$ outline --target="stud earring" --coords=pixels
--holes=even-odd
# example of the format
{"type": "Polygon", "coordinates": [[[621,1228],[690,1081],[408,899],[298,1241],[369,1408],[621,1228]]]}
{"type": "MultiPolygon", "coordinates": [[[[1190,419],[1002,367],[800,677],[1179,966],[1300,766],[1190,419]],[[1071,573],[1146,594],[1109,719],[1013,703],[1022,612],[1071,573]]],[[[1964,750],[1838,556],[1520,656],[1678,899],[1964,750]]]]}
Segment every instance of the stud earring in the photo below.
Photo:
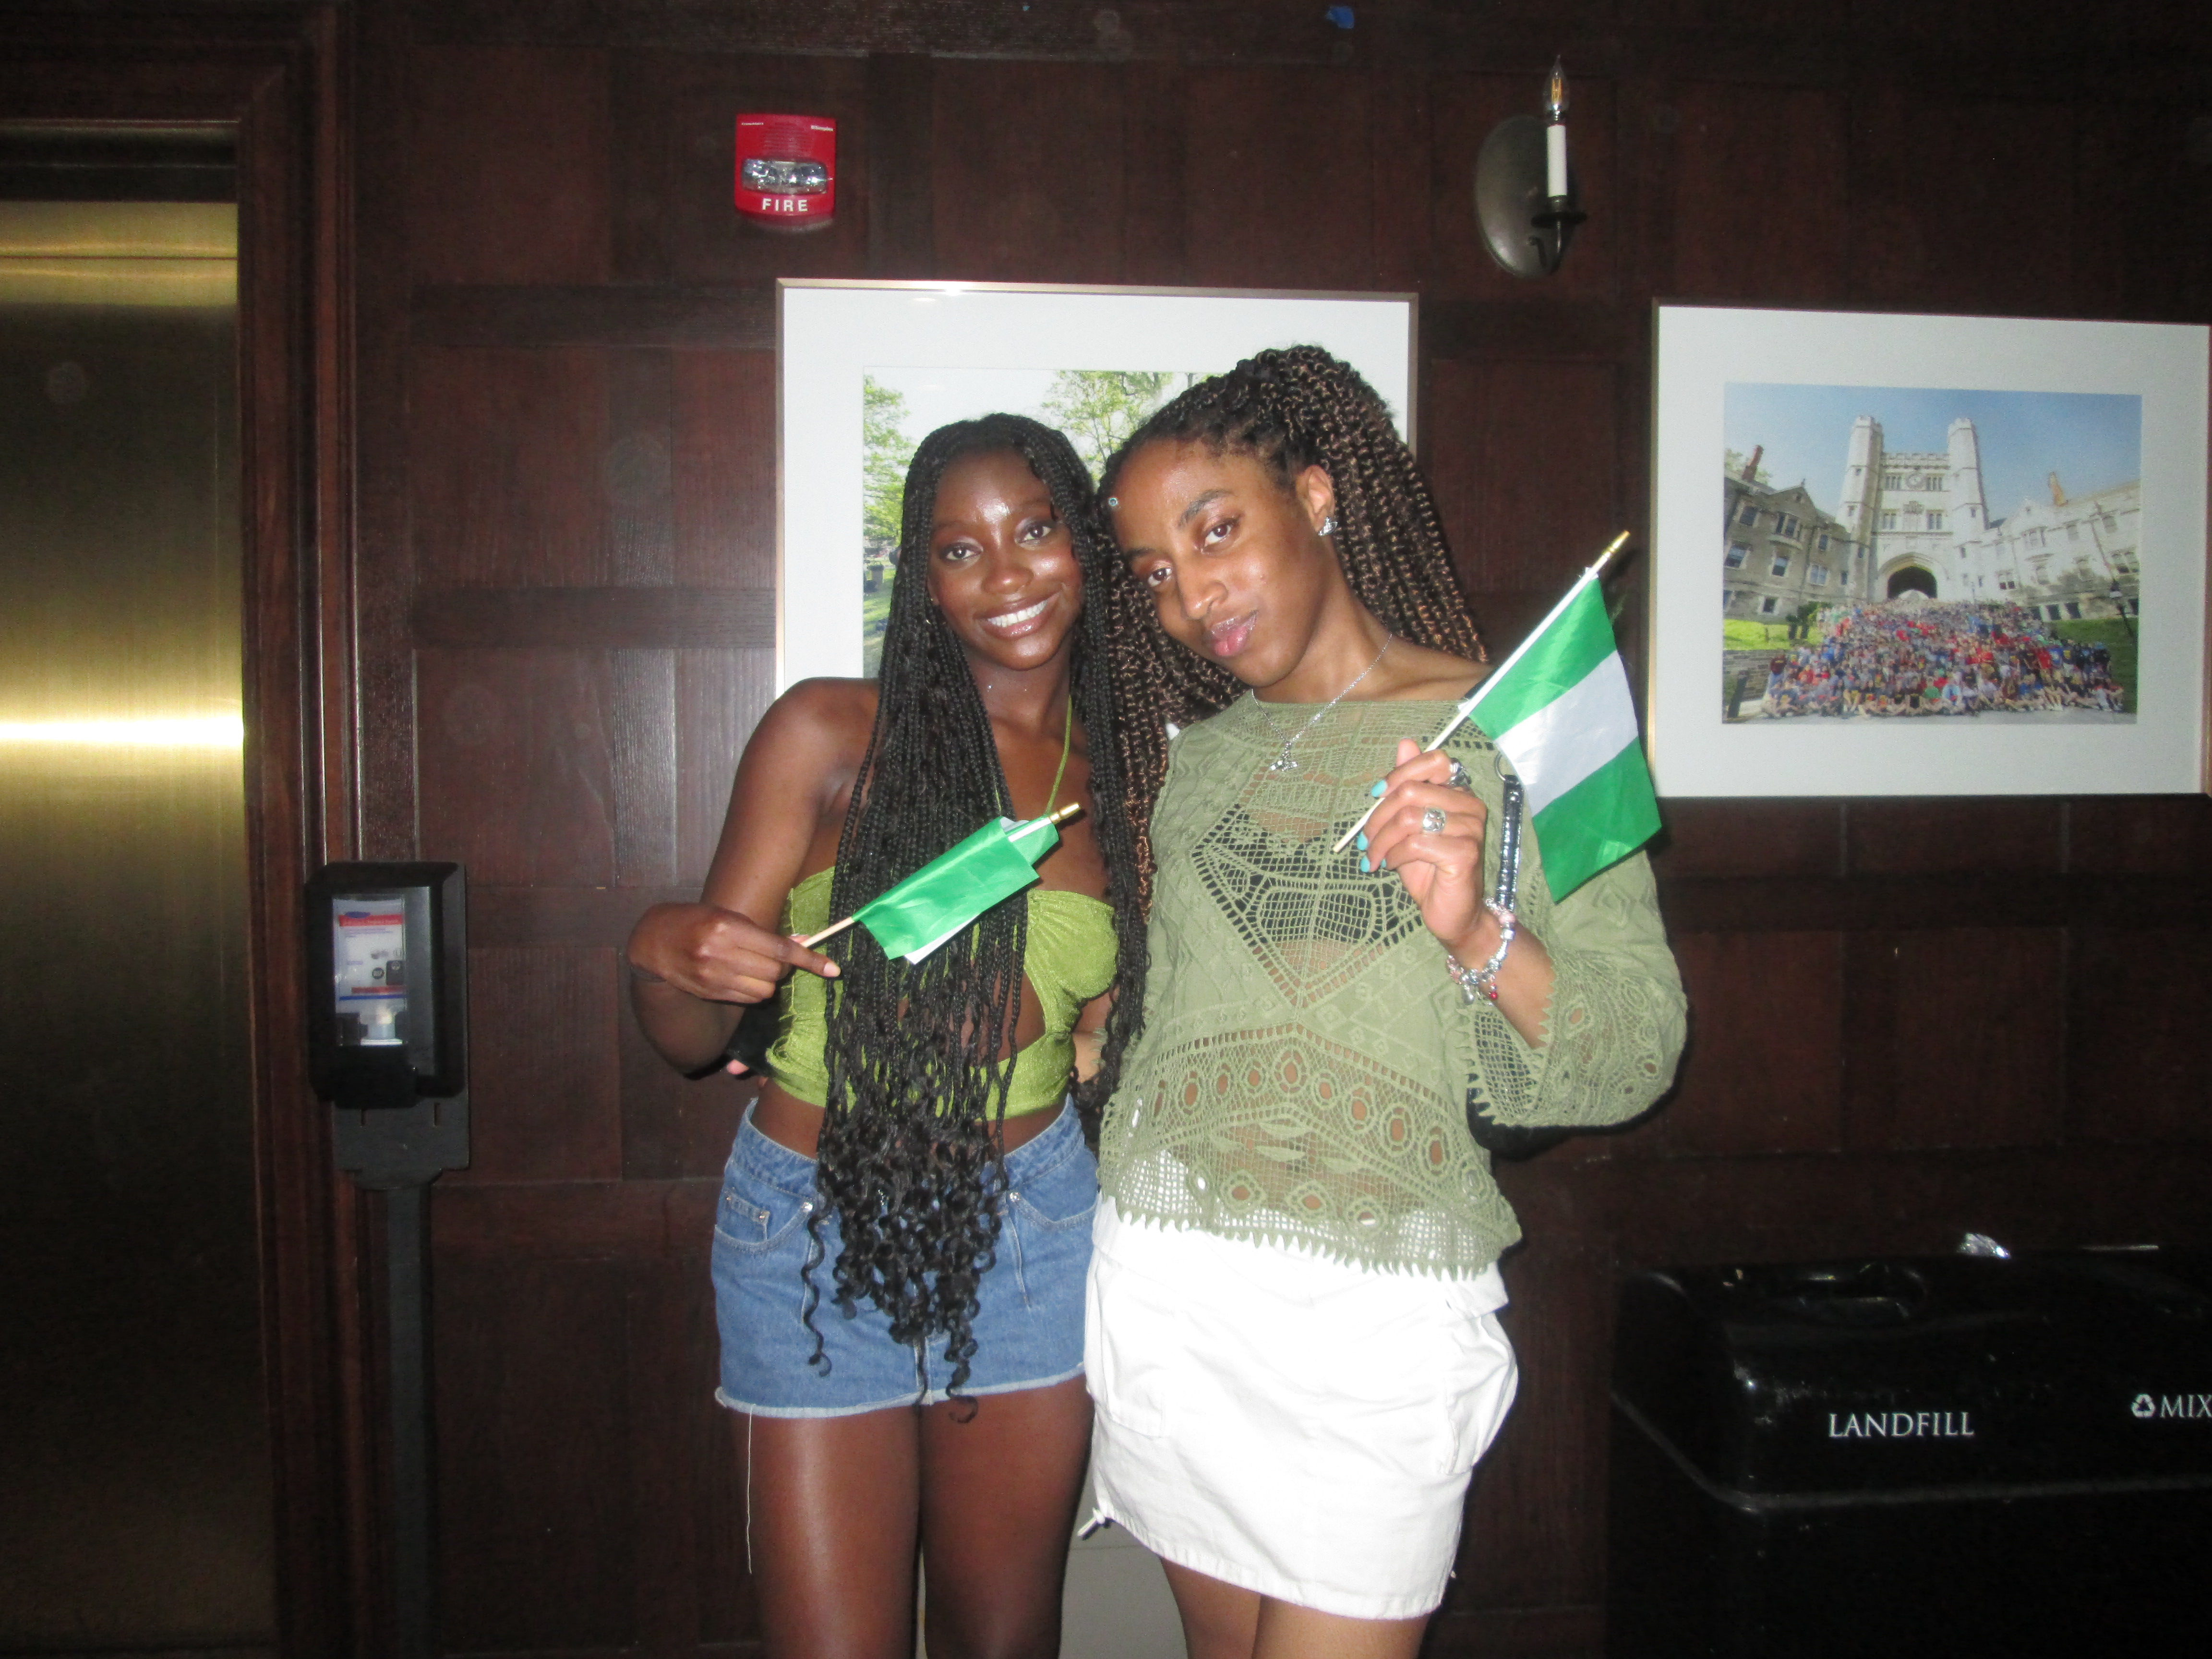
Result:
{"type": "Polygon", "coordinates": [[[1336,528],[1336,520],[1332,512],[1325,516],[1318,528],[1318,534],[1324,538],[1331,537],[1334,534],[1336,528]]]}

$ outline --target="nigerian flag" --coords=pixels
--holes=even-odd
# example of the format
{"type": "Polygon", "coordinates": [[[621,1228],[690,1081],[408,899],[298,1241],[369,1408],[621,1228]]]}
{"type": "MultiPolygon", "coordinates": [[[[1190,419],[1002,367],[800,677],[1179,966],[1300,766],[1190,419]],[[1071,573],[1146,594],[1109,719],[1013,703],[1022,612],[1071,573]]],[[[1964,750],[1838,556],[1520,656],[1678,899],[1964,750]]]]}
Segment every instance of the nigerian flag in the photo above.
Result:
{"type": "Polygon", "coordinates": [[[854,913],[854,920],[866,927],[889,957],[902,957],[916,964],[996,903],[1037,879],[1034,863],[1059,842],[1055,820],[1064,812],[1018,823],[1006,817],[997,818],[854,913]]]}
{"type": "Polygon", "coordinates": [[[1513,764],[1525,785],[1527,805],[1552,893],[1560,898],[1642,844],[1661,827],[1629,687],[1593,568],[1584,574],[1540,627],[1464,704],[1513,764]]]}

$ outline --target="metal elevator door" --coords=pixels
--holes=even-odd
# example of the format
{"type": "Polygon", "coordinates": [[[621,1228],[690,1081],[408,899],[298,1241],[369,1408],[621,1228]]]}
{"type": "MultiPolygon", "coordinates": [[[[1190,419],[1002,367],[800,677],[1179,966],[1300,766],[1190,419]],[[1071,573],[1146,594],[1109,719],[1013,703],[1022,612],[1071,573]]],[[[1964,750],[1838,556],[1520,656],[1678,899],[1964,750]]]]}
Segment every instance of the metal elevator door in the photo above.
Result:
{"type": "Polygon", "coordinates": [[[234,205],[201,202],[127,203],[0,200],[0,1651],[271,1650],[274,1640],[271,1474],[262,1364],[248,1036],[234,205]]]}

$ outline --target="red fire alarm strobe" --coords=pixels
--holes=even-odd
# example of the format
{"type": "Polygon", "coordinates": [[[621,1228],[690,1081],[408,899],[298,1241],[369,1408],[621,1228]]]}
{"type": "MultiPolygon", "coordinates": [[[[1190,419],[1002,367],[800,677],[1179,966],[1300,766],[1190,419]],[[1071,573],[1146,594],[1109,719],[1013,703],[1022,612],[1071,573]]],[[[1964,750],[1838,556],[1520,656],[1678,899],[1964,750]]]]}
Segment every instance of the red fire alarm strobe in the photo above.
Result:
{"type": "Polygon", "coordinates": [[[735,205],[741,213],[763,223],[788,228],[808,228],[829,222],[835,210],[836,121],[825,117],[794,114],[750,113],[737,116],[735,205]]]}

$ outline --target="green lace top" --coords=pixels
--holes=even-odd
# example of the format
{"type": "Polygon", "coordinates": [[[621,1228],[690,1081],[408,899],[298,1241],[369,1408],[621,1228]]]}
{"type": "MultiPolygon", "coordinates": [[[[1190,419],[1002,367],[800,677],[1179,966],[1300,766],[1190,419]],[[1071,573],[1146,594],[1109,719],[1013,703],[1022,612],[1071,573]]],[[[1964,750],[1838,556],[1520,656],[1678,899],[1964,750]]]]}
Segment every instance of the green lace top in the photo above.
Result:
{"type": "MultiPolygon", "coordinates": [[[[1117,943],[1109,905],[1084,894],[1033,886],[1027,890],[1028,923],[1024,975],[1039,999],[1045,1030],[1014,1055],[1006,1114],[1010,1117],[1060,1106],[1069,1084],[1074,1057],[1071,1032],[1081,1008],[1112,985],[1116,968],[1117,943]]],[[[779,1035],[767,1058],[767,1071],[788,1093],[817,1107],[827,1102],[827,982],[810,973],[793,972],[781,988],[779,1035]]],[[[828,924],[834,866],[800,880],[787,897],[781,923],[784,933],[810,935],[828,924]]]]}
{"type": "MultiPolygon", "coordinates": [[[[1370,786],[1393,765],[1397,738],[1426,742],[1449,714],[1449,703],[1382,702],[1340,704],[1295,744],[1296,771],[1271,775],[1267,768],[1316,705],[1259,705],[1249,696],[1176,738],[1151,829],[1158,865],[1143,1030],[1125,1055],[1101,1134],[1101,1188],[1127,1216],[1231,1237],[1284,1242],[1364,1266],[1465,1277],[1479,1273],[1520,1236],[1515,1218],[1466,1122],[1469,1096],[1503,1126],[1598,1125],[1626,1121],[1650,1107],[1670,1084],[1685,1034],[1685,1001],[1644,858],[1634,855],[1554,903],[1531,835],[1524,833],[1517,914],[1549,951],[1557,973],[1541,1048],[1530,1048],[1492,1003],[1467,1004],[1397,875],[1360,872],[1358,852],[1328,850],[1370,802],[1370,786]]],[[[1468,725],[1448,744],[1498,823],[1500,781],[1491,744],[1468,725]]]]}

